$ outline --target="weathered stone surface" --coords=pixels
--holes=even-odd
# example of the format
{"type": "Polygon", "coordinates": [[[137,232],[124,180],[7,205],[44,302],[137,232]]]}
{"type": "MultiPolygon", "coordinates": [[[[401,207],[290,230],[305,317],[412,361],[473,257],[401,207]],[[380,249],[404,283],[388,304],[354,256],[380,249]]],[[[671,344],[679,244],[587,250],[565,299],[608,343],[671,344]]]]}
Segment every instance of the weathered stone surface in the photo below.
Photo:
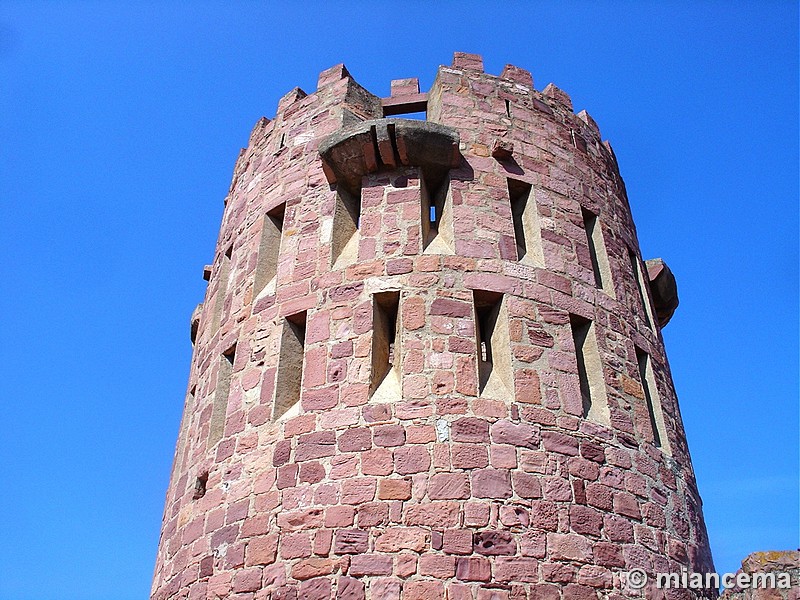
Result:
{"type": "Polygon", "coordinates": [[[656,310],[656,316],[660,327],[664,327],[671,319],[679,303],[676,278],[661,257],[645,261],[649,285],[654,306],[656,310]]]}
{"type": "MultiPolygon", "coordinates": [[[[192,317],[193,352],[190,385],[167,499],[151,600],[231,598],[238,600],[560,600],[629,598],[620,574],[637,566],[652,570],[684,565],[698,572],[714,569],[659,329],[678,300],[664,261],[649,262],[647,277],[631,268],[641,261],[623,183],[610,148],[588,112],[573,113],[569,96],[551,84],[540,93],[526,70],[508,65],[499,76],[484,73],[481,56],[457,53],[451,66],[440,68],[430,91],[420,91],[417,79],[395,80],[390,98],[380,99],[357,84],[343,64],[324,71],[313,94],[294,89],[281,99],[275,118],[259,120],[236,163],[213,263],[208,267],[206,296],[192,317]],[[656,391],[647,402],[635,349],[647,351],[656,391]],[[428,111],[425,121],[383,118],[412,106],[428,111]],[[661,445],[654,444],[653,421],[660,430],[661,445]]],[[[753,557],[745,569],[770,565],[753,557]]],[[[675,598],[698,600],[690,591],[675,598]]]]}

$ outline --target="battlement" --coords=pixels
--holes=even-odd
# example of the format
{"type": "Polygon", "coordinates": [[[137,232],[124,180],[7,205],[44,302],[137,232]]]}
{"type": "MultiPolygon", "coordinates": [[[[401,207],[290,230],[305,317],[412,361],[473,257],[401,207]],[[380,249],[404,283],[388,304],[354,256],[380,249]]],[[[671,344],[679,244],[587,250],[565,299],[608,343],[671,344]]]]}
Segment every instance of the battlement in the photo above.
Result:
{"type": "Polygon", "coordinates": [[[479,55],[456,53],[451,65],[440,67],[430,90],[421,93],[417,78],[393,79],[389,98],[380,98],[358,85],[342,63],[321,73],[314,93],[294,89],[280,100],[274,118],[259,120],[236,163],[213,262],[205,268],[207,295],[191,316],[193,355],[184,415],[167,502],[152,597],[161,600],[181,597],[305,599],[584,598],[626,597],[621,574],[634,567],[665,572],[713,568],[680,414],[660,331],[678,306],[674,278],[662,260],[642,261],[624,187],[613,153],[588,112],[574,113],[569,96],[551,84],[537,92],[530,72],[508,64],[499,75],[486,74],[479,55]],[[424,109],[426,120],[397,118],[424,109]]]}

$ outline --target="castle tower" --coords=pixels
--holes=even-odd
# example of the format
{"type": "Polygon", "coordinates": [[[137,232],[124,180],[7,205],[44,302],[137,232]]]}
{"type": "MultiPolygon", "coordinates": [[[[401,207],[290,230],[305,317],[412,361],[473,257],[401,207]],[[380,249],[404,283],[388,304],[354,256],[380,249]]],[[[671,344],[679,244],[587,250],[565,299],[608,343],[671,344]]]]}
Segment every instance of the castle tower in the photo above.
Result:
{"type": "MultiPolygon", "coordinates": [[[[260,119],[235,166],[205,300],[191,318],[194,349],[185,407],[166,504],[152,593],[154,599],[388,600],[571,600],[640,597],[626,587],[624,573],[637,567],[647,573],[713,570],[701,508],[660,330],[677,306],[674,279],[662,261],[642,261],[626,195],[613,152],[586,111],[574,114],[569,96],[551,84],[537,92],[528,71],[508,65],[499,77],[484,73],[481,56],[456,53],[452,66],[440,67],[430,92],[421,94],[416,78],[392,81],[391,97],[380,99],[358,85],[341,64],[322,73],[312,95],[296,88],[280,100],[274,120],[260,119]],[[427,121],[393,117],[426,110],[427,121]]],[[[697,598],[697,591],[668,596],[697,598]]]]}

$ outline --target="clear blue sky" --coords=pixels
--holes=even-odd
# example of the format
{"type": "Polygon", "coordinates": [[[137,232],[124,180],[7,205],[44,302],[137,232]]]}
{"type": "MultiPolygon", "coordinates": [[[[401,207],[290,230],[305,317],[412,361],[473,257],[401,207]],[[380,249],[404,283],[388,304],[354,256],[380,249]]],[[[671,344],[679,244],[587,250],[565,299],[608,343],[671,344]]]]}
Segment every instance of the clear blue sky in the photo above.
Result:
{"type": "Polygon", "coordinates": [[[718,571],[732,571],[751,550],[798,547],[798,8],[791,2],[527,2],[301,3],[222,3],[6,2],[0,3],[0,253],[0,455],[2,459],[0,600],[139,600],[149,593],[162,511],[190,362],[189,315],[203,295],[202,265],[211,262],[222,208],[237,154],[259,116],[272,117],[279,97],[296,85],[313,92],[318,72],[343,60],[362,86],[387,96],[390,79],[417,76],[427,90],[439,64],[449,64],[454,50],[483,53],[487,72],[499,74],[506,62],[532,70],[538,90],[551,81],[571,94],[577,111],[586,107],[613,144],[621,164],[645,257],[665,257],[677,276],[682,304],[664,333],[695,466],[718,571]]]}

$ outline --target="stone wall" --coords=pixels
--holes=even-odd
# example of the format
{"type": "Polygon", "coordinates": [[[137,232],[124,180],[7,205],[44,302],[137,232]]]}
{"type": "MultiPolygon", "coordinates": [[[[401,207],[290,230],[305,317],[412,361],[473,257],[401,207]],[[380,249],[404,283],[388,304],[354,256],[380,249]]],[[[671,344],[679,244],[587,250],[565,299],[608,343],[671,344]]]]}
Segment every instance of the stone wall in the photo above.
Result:
{"type": "Polygon", "coordinates": [[[184,414],[166,503],[152,598],[488,600],[623,598],[625,571],[713,570],[701,507],[659,327],[663,292],[652,298],[623,184],[612,149],[586,111],[574,114],[569,96],[551,84],[537,92],[528,71],[508,65],[499,77],[484,73],[480,56],[456,53],[452,66],[440,67],[431,91],[421,95],[414,79],[392,82],[393,98],[379,99],[360,87],[341,64],[322,73],[315,94],[296,89],[280,100],[275,119],[258,121],[236,164],[204,303],[193,317],[194,351],[184,414]],[[427,107],[427,124],[385,121],[383,117],[421,106],[427,107]]]}

